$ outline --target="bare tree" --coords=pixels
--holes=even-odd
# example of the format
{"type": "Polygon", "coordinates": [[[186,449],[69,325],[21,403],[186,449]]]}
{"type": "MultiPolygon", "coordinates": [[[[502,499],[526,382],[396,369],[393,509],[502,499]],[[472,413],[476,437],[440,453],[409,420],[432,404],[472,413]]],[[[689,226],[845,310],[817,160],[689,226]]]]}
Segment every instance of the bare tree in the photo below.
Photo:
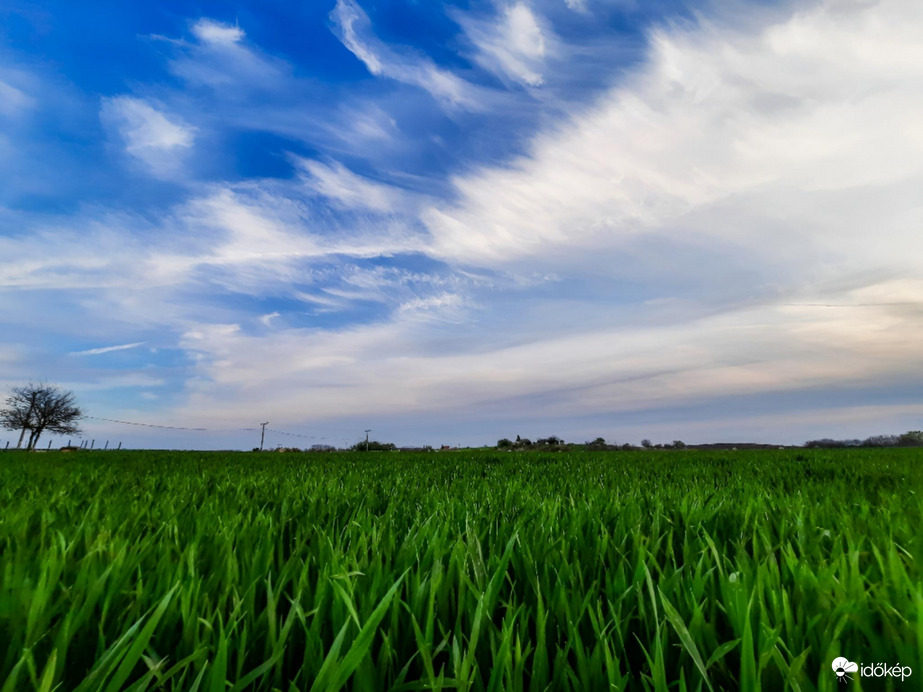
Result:
{"type": "Polygon", "coordinates": [[[13,388],[6,400],[6,407],[0,410],[0,427],[22,431],[16,448],[20,448],[28,430],[29,434],[27,449],[34,449],[41,435],[46,431],[62,434],[75,434],[79,432],[77,422],[84,414],[76,404],[76,398],[73,393],[53,385],[31,384],[13,388]]]}
{"type": "Polygon", "coordinates": [[[0,410],[0,427],[11,430],[22,430],[17,445],[17,449],[21,448],[26,432],[31,429],[34,412],[38,397],[37,389],[31,383],[28,387],[14,387],[6,401],[6,408],[0,410]]]}

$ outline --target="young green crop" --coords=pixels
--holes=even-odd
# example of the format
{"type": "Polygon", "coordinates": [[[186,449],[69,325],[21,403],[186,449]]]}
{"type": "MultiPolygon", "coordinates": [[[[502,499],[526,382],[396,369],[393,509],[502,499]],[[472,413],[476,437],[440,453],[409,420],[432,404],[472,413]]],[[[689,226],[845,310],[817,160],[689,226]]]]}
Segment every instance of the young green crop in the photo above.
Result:
{"type": "Polygon", "coordinates": [[[0,454],[0,690],[398,690],[431,689],[500,690],[833,690],[837,683],[829,664],[836,656],[908,666],[923,676],[922,452],[912,449],[750,452],[501,453],[263,454],[140,452],[0,454]]]}

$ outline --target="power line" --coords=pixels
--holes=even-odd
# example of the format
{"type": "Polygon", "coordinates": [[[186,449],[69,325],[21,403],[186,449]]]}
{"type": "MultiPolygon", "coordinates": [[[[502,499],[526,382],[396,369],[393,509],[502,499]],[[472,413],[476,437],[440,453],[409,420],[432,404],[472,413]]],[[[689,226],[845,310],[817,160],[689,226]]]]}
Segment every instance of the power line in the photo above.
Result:
{"type": "Polygon", "coordinates": [[[213,431],[206,428],[192,428],[176,426],[171,426],[143,423],[119,420],[90,416],[86,416],[86,418],[122,424],[154,428],[179,430],[198,431],[213,431]]]}
{"type": "Polygon", "coordinates": [[[307,435],[282,431],[267,428],[268,431],[278,434],[290,436],[300,437],[310,439],[327,439],[322,437],[320,438],[316,436],[311,435],[307,435]]]}
{"type": "MultiPolygon", "coordinates": [[[[86,416],[86,418],[115,423],[143,427],[162,429],[207,432],[261,431],[261,428],[228,428],[222,429],[196,428],[145,423],[140,422],[119,420],[93,416],[86,416]]],[[[308,435],[266,428],[265,431],[282,435],[298,437],[308,439],[330,439],[326,436],[322,436],[308,435]]]]}

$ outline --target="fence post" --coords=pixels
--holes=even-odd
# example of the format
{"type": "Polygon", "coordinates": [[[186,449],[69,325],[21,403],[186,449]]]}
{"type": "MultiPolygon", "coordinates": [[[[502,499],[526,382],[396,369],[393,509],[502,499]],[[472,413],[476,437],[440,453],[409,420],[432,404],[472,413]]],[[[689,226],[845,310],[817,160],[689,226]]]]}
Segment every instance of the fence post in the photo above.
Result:
{"type": "Polygon", "coordinates": [[[104,447],[104,451],[108,449],[108,443],[109,441],[107,440],[104,447]]]}
{"type": "Polygon", "coordinates": [[[91,442],[89,449],[92,450],[94,447],[95,443],[95,439],[94,438],[91,442]]]}
{"type": "Polygon", "coordinates": [[[49,440],[47,449],[50,450],[51,448],[52,441],[50,438],[49,440]]]}
{"type": "Polygon", "coordinates": [[[117,448],[117,451],[121,449],[121,446],[122,442],[120,441],[117,448]]]}

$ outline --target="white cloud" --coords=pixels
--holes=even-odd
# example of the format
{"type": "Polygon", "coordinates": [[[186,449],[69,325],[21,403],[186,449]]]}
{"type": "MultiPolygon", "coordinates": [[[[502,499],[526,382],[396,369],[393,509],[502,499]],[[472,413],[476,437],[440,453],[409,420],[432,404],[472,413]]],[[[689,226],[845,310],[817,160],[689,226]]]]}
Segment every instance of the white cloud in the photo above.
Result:
{"type": "Polygon", "coordinates": [[[208,44],[227,46],[239,43],[245,37],[245,33],[241,30],[239,26],[231,26],[205,18],[200,18],[192,27],[193,34],[201,41],[208,44]]]}
{"type": "Polygon", "coordinates": [[[543,82],[542,70],[545,57],[548,29],[543,29],[532,11],[523,1],[504,7],[499,16],[491,20],[482,20],[460,15],[459,19],[468,37],[477,49],[475,58],[482,67],[503,77],[530,86],[540,86],[543,82]]]}
{"type": "Polygon", "coordinates": [[[133,343],[96,348],[82,351],[72,352],[72,355],[98,355],[118,351],[133,349],[143,345],[146,342],[137,342],[133,343]]]}
{"type": "Polygon", "coordinates": [[[296,162],[305,173],[305,183],[313,190],[337,204],[349,209],[367,209],[384,213],[394,211],[402,204],[402,194],[396,188],[369,180],[352,172],[338,162],[328,165],[312,160],[297,158],[296,162]]]}
{"type": "Polygon", "coordinates": [[[31,108],[35,105],[35,99],[16,87],[3,81],[0,81],[0,115],[9,116],[17,115],[31,108]]]}
{"type": "Polygon", "coordinates": [[[380,108],[368,106],[361,110],[355,109],[346,111],[343,116],[350,126],[345,130],[339,128],[333,132],[347,139],[357,138],[372,142],[376,146],[382,146],[383,143],[393,139],[398,134],[396,121],[380,108]]]}
{"type": "Polygon", "coordinates": [[[456,293],[448,293],[445,292],[425,297],[416,297],[399,305],[398,312],[401,316],[421,320],[436,320],[457,323],[461,323],[466,315],[467,302],[464,296],[456,293]]]}
{"type": "Polygon", "coordinates": [[[586,0],[565,0],[565,4],[566,4],[568,8],[576,12],[584,13],[587,12],[586,0]]]}
{"type": "Polygon", "coordinates": [[[576,297],[566,313],[532,297],[536,316],[509,314],[512,331],[534,321],[512,346],[485,329],[475,345],[412,318],[415,309],[438,305],[441,295],[407,299],[391,324],[323,334],[291,329],[268,341],[234,331],[196,340],[208,381],[193,392],[193,407],[231,416],[232,391],[262,398],[261,409],[278,417],[301,405],[301,416],[316,417],[480,410],[520,416],[578,416],[669,407],[775,393],[871,388],[903,381],[920,367],[919,289],[923,252],[918,231],[923,212],[917,193],[923,180],[923,132],[918,121],[923,61],[883,58],[875,70],[865,66],[869,27],[877,27],[882,54],[915,55],[917,33],[903,24],[920,13],[896,1],[879,5],[817,6],[755,33],[704,25],[694,30],[664,29],[653,35],[648,63],[595,107],[537,138],[529,154],[509,167],[487,169],[457,180],[458,203],[431,209],[425,216],[434,238],[430,250],[446,260],[475,266],[548,268],[573,279],[592,274],[635,281],[653,291],[671,290],[668,279],[690,289],[667,300],[638,305],[635,316],[616,327],[589,328],[561,338],[554,325],[575,325],[598,312],[615,311],[620,298],[576,297]],[[249,364],[268,349],[272,362],[289,364],[271,376],[249,364]]]}
{"type": "Polygon", "coordinates": [[[90,209],[65,224],[55,221],[35,222],[28,232],[15,237],[0,236],[0,255],[17,257],[17,262],[0,264],[0,289],[57,291],[71,296],[93,291],[105,293],[97,309],[130,322],[180,323],[203,306],[180,292],[202,289],[201,281],[210,281],[234,292],[261,295],[290,289],[294,281],[304,278],[304,264],[346,256],[362,258],[418,251],[422,244],[421,235],[399,219],[349,217],[340,225],[327,215],[314,216],[292,186],[275,188],[267,183],[201,189],[199,196],[170,210],[155,225],[142,218],[90,209]],[[165,298],[165,291],[175,296],[176,304],[165,298]]]}
{"type": "Polygon", "coordinates": [[[101,118],[116,128],[124,144],[125,151],[146,165],[149,170],[156,175],[171,175],[176,173],[184,152],[192,147],[195,139],[195,129],[181,121],[177,116],[165,114],[161,109],[143,99],[126,96],[104,98],[101,109],[101,118]]]}
{"type": "Polygon", "coordinates": [[[527,155],[505,167],[487,169],[457,179],[458,204],[433,208],[425,216],[440,256],[475,263],[501,264],[515,258],[552,259],[561,254],[625,247],[642,234],[706,244],[734,243],[770,259],[822,247],[834,257],[871,255],[896,260],[889,247],[917,247],[919,235],[908,220],[919,216],[917,203],[900,190],[912,189],[923,173],[923,124],[916,116],[923,108],[919,84],[923,78],[923,49],[916,37],[923,26],[916,3],[894,0],[878,4],[824,5],[807,9],[756,34],[706,25],[687,30],[661,29],[652,35],[648,62],[590,110],[537,137],[527,155]],[[872,216],[876,234],[868,232],[872,216]]]}
{"type": "Polygon", "coordinates": [[[163,379],[140,373],[132,373],[130,374],[109,376],[96,379],[92,382],[69,382],[65,381],[61,383],[62,388],[75,390],[79,392],[104,391],[109,389],[163,387],[167,382],[163,379]]]}
{"type": "MultiPolygon", "coordinates": [[[[230,267],[243,273],[245,267],[271,278],[275,284],[292,280],[286,269],[299,260],[339,255],[370,257],[419,249],[421,242],[418,234],[409,230],[400,221],[393,224],[377,220],[340,226],[327,217],[322,224],[315,219],[296,196],[285,195],[286,190],[274,191],[256,186],[218,187],[209,195],[194,200],[177,211],[184,225],[199,231],[204,241],[190,253],[196,264],[230,267]]],[[[242,281],[247,277],[237,274],[237,279],[242,281]]]]}
{"type": "Polygon", "coordinates": [[[381,61],[374,51],[367,46],[365,41],[360,38],[360,32],[370,32],[370,22],[367,16],[358,5],[350,0],[338,0],[332,14],[334,20],[340,33],[340,39],[346,48],[360,60],[373,75],[380,75],[384,74],[385,69],[381,61]]]}
{"type": "Polygon", "coordinates": [[[354,0],[339,0],[331,14],[338,37],[345,47],[359,59],[373,75],[385,77],[424,89],[443,105],[451,109],[482,110],[484,106],[485,92],[447,70],[440,68],[429,58],[415,54],[408,50],[400,51],[384,44],[372,32],[371,23],[367,15],[354,0]]]}
{"type": "Polygon", "coordinates": [[[355,415],[407,414],[448,415],[458,411],[479,411],[492,417],[571,417],[693,405],[704,401],[835,387],[860,387],[874,382],[899,381],[903,372],[923,366],[915,346],[920,330],[893,311],[856,309],[831,313],[817,307],[794,313],[769,306],[653,328],[625,328],[546,336],[521,345],[493,347],[485,335],[476,349],[447,348],[444,342],[464,334],[471,326],[461,326],[457,335],[435,333],[418,320],[417,310],[457,304],[458,298],[445,295],[408,304],[391,324],[322,333],[311,330],[286,330],[270,340],[247,335],[233,326],[205,326],[186,336],[186,346],[202,353],[203,383],[195,388],[190,407],[218,418],[234,416],[235,400],[245,395],[248,402],[280,420],[292,420],[290,412],[297,409],[299,419],[319,419],[355,415]],[[270,374],[260,364],[268,361],[277,365],[270,374]]]}
{"type": "Polygon", "coordinates": [[[283,61],[267,55],[247,45],[245,32],[239,26],[226,24],[202,17],[192,24],[191,31],[196,40],[192,42],[181,40],[165,39],[174,46],[177,54],[170,64],[172,72],[192,84],[209,86],[231,100],[241,99],[246,93],[279,90],[290,86],[291,67],[283,61]]]}
{"type": "Polygon", "coordinates": [[[263,315],[260,318],[260,322],[266,327],[270,327],[273,320],[281,315],[278,311],[274,311],[274,312],[263,315]]]}
{"type": "Polygon", "coordinates": [[[536,18],[530,9],[524,3],[518,2],[505,10],[505,30],[511,48],[517,53],[528,58],[542,58],[545,54],[545,40],[536,18]]]}

